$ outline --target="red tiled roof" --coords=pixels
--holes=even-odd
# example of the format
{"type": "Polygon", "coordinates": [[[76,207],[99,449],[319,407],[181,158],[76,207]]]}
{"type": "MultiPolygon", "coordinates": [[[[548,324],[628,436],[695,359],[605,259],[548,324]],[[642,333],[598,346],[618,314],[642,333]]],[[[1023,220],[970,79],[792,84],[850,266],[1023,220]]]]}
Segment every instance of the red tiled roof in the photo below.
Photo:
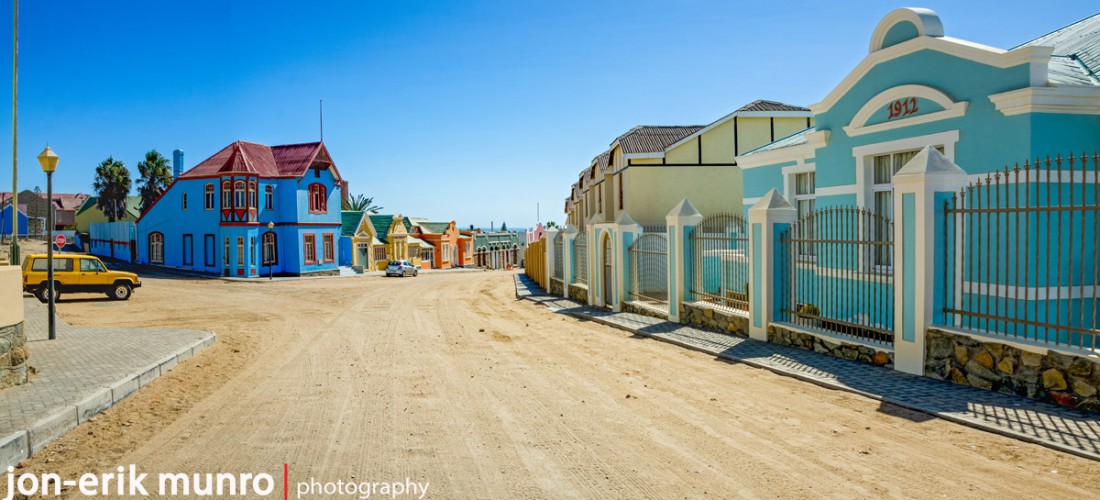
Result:
{"type": "MultiPolygon", "coordinates": [[[[87,198],[88,195],[80,193],[74,194],[60,193],[53,193],[53,200],[58,209],[63,210],[74,210],[80,207],[87,198]]],[[[45,197],[44,192],[41,196],[45,197]]]]}
{"type": "Polygon", "coordinates": [[[304,175],[315,160],[329,163],[336,179],[341,179],[323,143],[319,142],[273,146],[269,146],[243,141],[236,141],[181,175],[180,178],[189,178],[213,176],[224,173],[243,173],[254,174],[264,177],[300,177],[304,175]]]}

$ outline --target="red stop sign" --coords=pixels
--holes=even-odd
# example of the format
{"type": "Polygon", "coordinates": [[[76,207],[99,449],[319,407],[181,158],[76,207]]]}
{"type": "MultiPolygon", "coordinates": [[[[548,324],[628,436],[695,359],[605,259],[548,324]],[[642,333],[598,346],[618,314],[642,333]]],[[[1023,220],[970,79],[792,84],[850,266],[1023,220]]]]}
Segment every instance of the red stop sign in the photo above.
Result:
{"type": "Polygon", "coordinates": [[[64,247],[66,243],[66,237],[62,234],[63,235],[58,235],[55,240],[56,245],[59,249],[64,247]]]}

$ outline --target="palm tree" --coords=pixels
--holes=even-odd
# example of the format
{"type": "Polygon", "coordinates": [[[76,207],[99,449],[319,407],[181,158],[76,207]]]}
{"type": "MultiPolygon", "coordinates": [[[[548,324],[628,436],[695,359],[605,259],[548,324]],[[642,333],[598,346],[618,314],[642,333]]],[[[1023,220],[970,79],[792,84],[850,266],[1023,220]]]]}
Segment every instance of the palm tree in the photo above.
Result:
{"type": "Polygon", "coordinates": [[[93,188],[97,196],[97,208],[103,212],[110,223],[122,218],[126,211],[127,200],[131,187],[130,173],[121,161],[115,160],[112,155],[102,162],[96,167],[95,178],[93,184],[93,188]]]}
{"type": "Polygon", "coordinates": [[[155,149],[146,153],[145,160],[138,164],[139,174],[138,184],[141,201],[140,209],[142,213],[154,203],[173,181],[172,173],[167,159],[155,149]]]}
{"type": "Polygon", "coordinates": [[[362,194],[357,195],[348,195],[350,196],[342,201],[342,210],[362,212],[368,212],[377,213],[383,209],[383,207],[373,205],[373,197],[367,197],[362,194]]]}

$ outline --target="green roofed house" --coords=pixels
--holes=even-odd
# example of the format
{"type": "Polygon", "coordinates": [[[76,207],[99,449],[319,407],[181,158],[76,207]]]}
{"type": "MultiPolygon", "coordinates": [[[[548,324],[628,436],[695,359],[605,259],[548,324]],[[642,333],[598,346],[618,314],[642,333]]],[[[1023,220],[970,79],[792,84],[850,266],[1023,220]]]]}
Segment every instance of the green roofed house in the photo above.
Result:
{"type": "MultiPolygon", "coordinates": [[[[77,232],[87,234],[91,223],[104,222],[110,222],[105,214],[96,205],[99,198],[95,196],[90,196],[75,210],[75,227],[77,232]]],[[[140,206],[141,200],[139,196],[128,196],[126,199],[126,209],[123,217],[115,222],[135,222],[140,215],[140,206]]]]}
{"type": "Polygon", "coordinates": [[[421,266],[421,256],[425,249],[432,248],[431,244],[421,239],[412,231],[413,223],[410,219],[399,214],[393,215],[343,211],[341,215],[342,227],[342,234],[350,239],[350,246],[353,250],[350,265],[354,268],[369,271],[383,270],[389,260],[406,260],[417,266],[421,266]]]}

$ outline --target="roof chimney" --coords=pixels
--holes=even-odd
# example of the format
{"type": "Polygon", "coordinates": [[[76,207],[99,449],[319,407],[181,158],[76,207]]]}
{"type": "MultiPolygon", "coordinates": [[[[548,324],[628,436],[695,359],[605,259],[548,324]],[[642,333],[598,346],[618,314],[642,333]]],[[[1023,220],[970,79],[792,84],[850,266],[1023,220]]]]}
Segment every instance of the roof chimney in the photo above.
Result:
{"type": "Polygon", "coordinates": [[[183,172],[184,152],[183,150],[178,148],[173,151],[173,178],[179,178],[183,172]]]}

